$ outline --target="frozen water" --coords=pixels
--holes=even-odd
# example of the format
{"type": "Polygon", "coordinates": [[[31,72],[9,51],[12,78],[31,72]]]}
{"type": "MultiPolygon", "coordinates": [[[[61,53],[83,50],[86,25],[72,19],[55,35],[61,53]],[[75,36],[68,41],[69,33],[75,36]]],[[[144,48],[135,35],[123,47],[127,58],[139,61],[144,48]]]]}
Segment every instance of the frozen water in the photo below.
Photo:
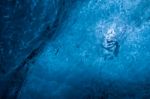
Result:
{"type": "MultiPolygon", "coordinates": [[[[39,39],[33,41],[34,43],[30,45],[31,47],[26,48],[32,51],[20,51],[16,49],[19,54],[21,52],[22,59],[11,59],[21,63],[27,54],[31,57],[27,57],[25,63],[21,66],[28,69],[27,72],[23,73],[26,69],[18,69],[24,75],[22,78],[24,80],[12,86],[10,85],[13,91],[9,91],[8,98],[13,96],[17,93],[14,98],[21,99],[149,99],[150,95],[150,82],[149,78],[150,72],[150,48],[149,46],[150,38],[149,34],[150,30],[150,0],[79,0],[75,1],[71,0],[40,0],[31,0],[29,3],[31,7],[30,9],[36,19],[34,25],[27,26],[30,28],[25,28],[24,23],[18,25],[29,34],[25,35],[16,37],[14,38],[20,42],[16,44],[20,44],[21,39],[25,45],[27,38],[30,42],[39,35],[39,39]],[[39,32],[43,26],[48,30],[44,32],[39,32]],[[36,48],[37,45],[39,49],[32,50],[36,48]],[[48,29],[46,25],[50,25],[48,29]],[[20,89],[16,91],[17,87],[20,89]],[[32,39],[28,38],[29,35],[32,39]],[[19,37],[25,37],[23,39],[19,37]]],[[[17,36],[20,32],[15,28],[14,32],[17,36]]],[[[7,63],[6,58],[8,54],[4,54],[4,58],[7,63]]],[[[13,48],[9,53],[15,53],[13,48]]],[[[27,16],[32,13],[23,13],[27,16]]],[[[32,22],[27,23],[23,21],[28,25],[32,23],[32,22]]],[[[16,25],[17,23],[13,21],[12,23],[16,25]]],[[[11,45],[15,46],[11,41],[11,45]]],[[[8,16],[4,17],[8,19],[8,16]]],[[[6,36],[3,33],[2,36],[6,36]]],[[[14,54],[11,56],[14,57],[14,54]]],[[[18,12],[18,14],[22,12],[18,12]]]]}

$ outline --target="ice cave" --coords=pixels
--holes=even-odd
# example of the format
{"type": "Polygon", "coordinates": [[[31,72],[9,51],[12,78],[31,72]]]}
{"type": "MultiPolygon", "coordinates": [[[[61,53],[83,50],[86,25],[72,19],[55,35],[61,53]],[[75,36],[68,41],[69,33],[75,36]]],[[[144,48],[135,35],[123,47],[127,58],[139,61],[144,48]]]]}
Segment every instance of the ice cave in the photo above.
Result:
{"type": "Polygon", "coordinates": [[[0,0],[0,99],[150,99],[150,24],[150,0],[0,0]]]}

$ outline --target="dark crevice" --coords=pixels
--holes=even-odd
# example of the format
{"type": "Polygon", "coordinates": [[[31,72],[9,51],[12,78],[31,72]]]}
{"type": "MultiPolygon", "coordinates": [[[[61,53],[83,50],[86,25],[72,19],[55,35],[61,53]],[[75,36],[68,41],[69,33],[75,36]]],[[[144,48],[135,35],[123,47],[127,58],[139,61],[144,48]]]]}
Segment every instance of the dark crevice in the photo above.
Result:
{"type": "MultiPolygon", "coordinates": [[[[27,73],[30,67],[29,67],[28,63],[30,63],[30,61],[36,57],[42,50],[44,46],[48,39],[49,41],[55,33],[63,22],[64,20],[64,16],[68,15],[67,14],[67,10],[63,11],[65,8],[65,4],[68,3],[64,1],[66,0],[61,1],[61,0],[59,1],[64,3],[58,3],[62,5],[59,6],[58,12],[56,16],[55,20],[52,26],[47,26],[47,27],[36,40],[33,41],[35,42],[39,42],[39,44],[37,44],[37,47],[31,51],[31,52],[22,62],[18,67],[17,65],[17,68],[12,71],[11,71],[8,73],[6,75],[7,78],[4,90],[0,97],[0,99],[17,99],[17,98],[22,87],[27,75],[27,73]]],[[[57,51],[56,54],[58,53],[57,51]]]]}

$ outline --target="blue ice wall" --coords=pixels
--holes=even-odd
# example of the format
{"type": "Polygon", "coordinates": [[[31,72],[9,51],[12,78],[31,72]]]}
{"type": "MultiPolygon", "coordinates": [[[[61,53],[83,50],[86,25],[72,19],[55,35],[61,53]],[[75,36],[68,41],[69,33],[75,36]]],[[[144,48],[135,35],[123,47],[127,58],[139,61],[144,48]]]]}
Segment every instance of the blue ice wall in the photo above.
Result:
{"type": "MultiPolygon", "coordinates": [[[[10,86],[14,87],[18,85],[17,83],[20,83],[20,78],[24,78],[24,77],[26,73],[24,73],[24,64],[38,53],[38,51],[37,50],[35,55],[35,50],[43,48],[41,47],[45,45],[43,44],[54,35],[57,27],[64,21],[63,17],[68,15],[66,14],[69,10],[71,3],[75,3],[70,1],[66,2],[65,0],[58,1],[60,0],[1,0],[0,3],[0,28],[1,26],[0,33],[0,78],[1,76],[0,83],[1,83],[0,88],[0,96],[4,93],[8,93],[9,89],[11,90],[10,86]],[[19,82],[12,82],[16,85],[11,84],[12,79],[19,79],[19,82]],[[21,77],[19,76],[20,77],[13,76],[15,75],[21,75],[21,77]],[[20,71],[19,74],[16,72],[20,71]]],[[[9,95],[5,95],[3,96],[7,96],[9,95]]]]}
{"type": "MultiPolygon", "coordinates": [[[[15,78],[16,76],[11,77],[11,80],[20,80],[22,81],[12,82],[15,84],[6,84],[5,87],[10,87],[9,91],[2,90],[2,96],[8,99],[14,97],[18,99],[150,99],[150,60],[150,48],[149,46],[150,38],[149,34],[150,30],[150,0],[81,0],[76,1],[70,0],[55,1],[49,0],[37,0],[37,6],[35,2],[28,1],[24,1],[32,7],[23,7],[24,3],[20,6],[24,9],[30,9],[35,17],[30,16],[31,12],[22,14],[31,18],[38,18],[32,22],[36,25],[30,25],[32,21],[28,23],[25,19],[22,24],[19,24],[20,28],[23,32],[28,31],[27,34],[19,34],[16,21],[12,21],[11,23],[15,29],[11,30],[16,35],[22,35],[20,36],[14,36],[14,41],[18,43],[10,41],[13,54],[9,54],[3,52],[3,59],[1,63],[6,70],[12,68],[4,65],[5,61],[9,65],[15,62],[22,62],[26,56],[30,55],[35,48],[40,48],[32,58],[27,59],[23,65],[19,65],[24,69],[14,70],[19,73],[15,75],[23,75],[23,76],[15,78]],[[33,38],[39,38],[33,40],[34,43],[27,47],[28,50],[24,49],[24,51],[18,50],[24,46],[14,48],[15,44],[20,45],[20,41],[24,41],[24,44],[28,44],[27,41],[31,42],[33,38]],[[21,58],[18,59],[17,53],[19,53],[21,58]],[[8,56],[13,60],[6,60],[8,56]],[[119,47],[117,47],[116,42],[118,43],[119,47]],[[8,95],[4,93],[8,91],[8,95]],[[28,68],[26,73],[25,68],[28,68]],[[36,10],[31,10],[33,8],[36,10]],[[27,26],[23,25],[27,24],[27,26]],[[25,27],[29,26],[29,28],[25,27]],[[15,90],[19,88],[19,90],[15,90]]],[[[4,38],[3,36],[9,36],[11,32],[7,32],[1,35],[3,43],[4,41],[6,52],[9,48],[7,44],[9,38],[4,38]]],[[[9,17],[4,15],[1,19],[4,25],[1,31],[5,31],[6,25],[10,25],[4,19],[9,17]]],[[[7,5],[5,0],[2,5],[6,5],[10,7],[15,4],[7,5]]],[[[17,8],[18,12],[15,12],[20,15],[21,11],[17,8]]],[[[3,75],[1,79],[6,79],[3,75]]]]}

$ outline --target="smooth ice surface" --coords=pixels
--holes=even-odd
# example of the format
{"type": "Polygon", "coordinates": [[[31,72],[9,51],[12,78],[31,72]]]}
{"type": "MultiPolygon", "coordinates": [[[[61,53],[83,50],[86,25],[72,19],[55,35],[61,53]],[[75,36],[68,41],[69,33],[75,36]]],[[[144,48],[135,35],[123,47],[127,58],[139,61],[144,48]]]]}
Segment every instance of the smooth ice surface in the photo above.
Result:
{"type": "MultiPolygon", "coordinates": [[[[21,88],[17,95],[17,99],[149,99],[150,97],[150,58],[150,48],[149,44],[150,40],[150,0],[82,0],[73,1],[66,0],[61,0],[65,2],[59,2],[58,9],[59,15],[48,15],[49,19],[53,18],[58,20],[60,19],[64,20],[60,22],[53,21],[52,30],[56,24],[55,34],[52,38],[45,39],[44,47],[39,51],[38,55],[31,59],[25,66],[29,68],[21,88]],[[115,52],[116,47],[115,43],[111,43],[107,41],[118,42],[119,46],[117,52],[115,52]],[[63,11],[68,14],[62,14],[63,11]],[[63,10],[67,9],[66,12],[63,10]]],[[[52,4],[53,0],[40,1],[45,4],[42,7],[51,9],[52,4]]],[[[45,20],[40,22],[37,21],[37,23],[42,24],[46,24],[45,20]]],[[[47,16],[48,11],[44,10],[47,16]]],[[[33,7],[34,3],[30,5],[33,7]]],[[[45,16],[43,14],[40,18],[45,16]]]]}

